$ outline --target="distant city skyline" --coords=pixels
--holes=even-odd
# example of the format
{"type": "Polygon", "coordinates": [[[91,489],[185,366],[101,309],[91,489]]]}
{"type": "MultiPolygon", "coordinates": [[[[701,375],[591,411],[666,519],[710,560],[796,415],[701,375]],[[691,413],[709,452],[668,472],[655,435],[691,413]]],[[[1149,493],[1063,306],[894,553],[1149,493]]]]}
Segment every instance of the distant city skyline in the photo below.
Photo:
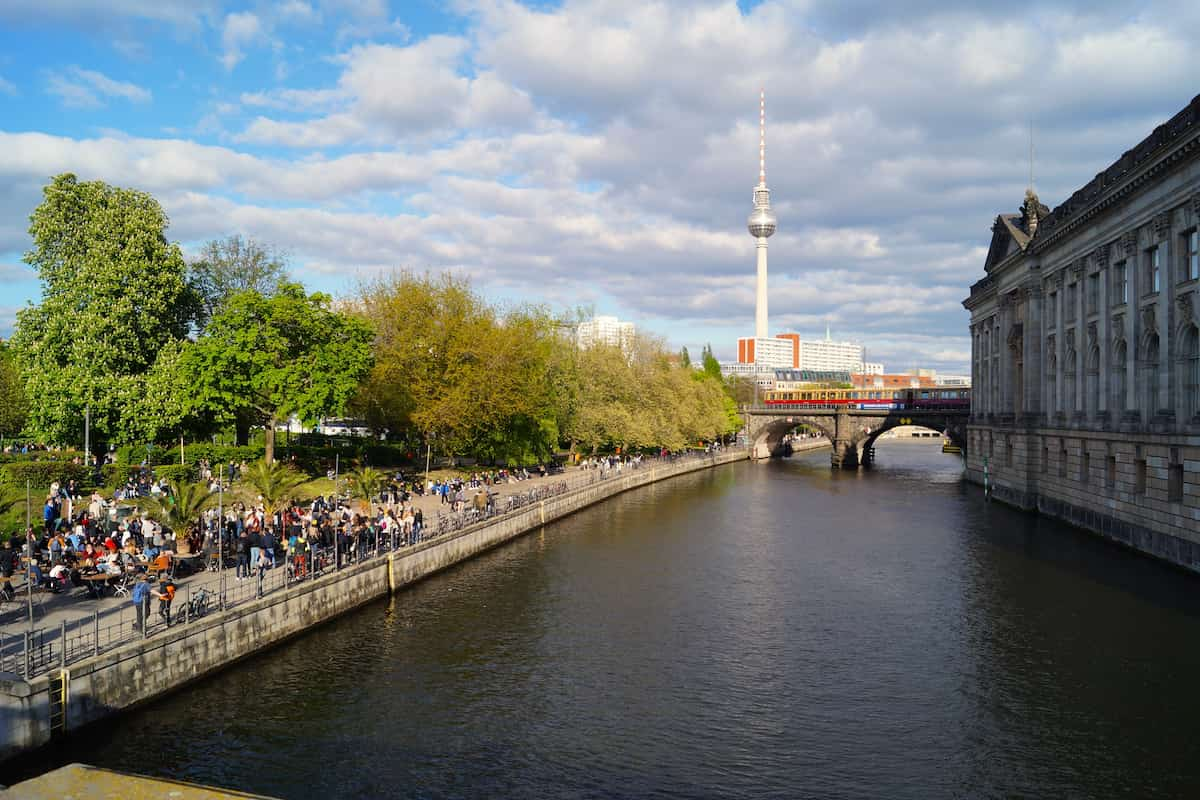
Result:
{"type": "Polygon", "coordinates": [[[0,334],[9,336],[16,309],[40,294],[35,276],[22,262],[29,216],[50,176],[64,171],[154,193],[172,220],[169,236],[193,255],[206,240],[240,233],[289,251],[294,274],[312,288],[346,295],[358,280],[392,268],[452,270],[502,302],[544,302],[557,311],[587,305],[693,350],[710,341],[719,359],[732,359],[756,312],[744,222],[759,135],[753,95],[765,86],[770,106],[772,207],[786,223],[771,239],[771,328],[816,336],[828,324],[893,369],[914,364],[965,373],[971,351],[962,296],[980,273],[996,211],[1018,209],[1028,181],[1029,119],[1035,127],[1037,193],[1053,208],[1200,91],[1199,8],[1186,2],[1047,2],[1020,18],[1005,6],[775,0],[761,2],[564,0],[554,4],[469,0],[454,4],[296,0],[275,4],[197,0],[138,2],[9,0],[0,5],[0,334]]]}

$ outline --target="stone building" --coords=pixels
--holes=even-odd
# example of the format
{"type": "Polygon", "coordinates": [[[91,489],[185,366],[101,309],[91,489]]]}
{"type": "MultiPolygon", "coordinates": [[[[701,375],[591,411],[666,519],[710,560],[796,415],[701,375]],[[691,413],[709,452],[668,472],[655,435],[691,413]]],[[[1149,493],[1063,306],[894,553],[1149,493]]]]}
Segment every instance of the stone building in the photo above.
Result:
{"type": "Polygon", "coordinates": [[[1030,189],[1019,213],[997,216],[982,277],[963,304],[971,313],[973,398],[968,434],[968,476],[975,482],[989,481],[995,498],[1055,516],[1132,547],[1200,571],[1200,313],[1200,96],[1051,212],[1030,189]]]}

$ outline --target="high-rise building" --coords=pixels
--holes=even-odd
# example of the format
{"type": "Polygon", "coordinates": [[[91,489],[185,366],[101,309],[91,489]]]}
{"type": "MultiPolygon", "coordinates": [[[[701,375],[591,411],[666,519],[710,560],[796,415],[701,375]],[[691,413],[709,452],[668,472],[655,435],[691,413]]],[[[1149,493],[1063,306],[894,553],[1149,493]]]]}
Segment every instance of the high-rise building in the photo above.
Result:
{"type": "Polygon", "coordinates": [[[602,344],[626,348],[631,345],[636,334],[636,329],[634,323],[621,321],[616,316],[597,316],[578,325],[576,333],[577,346],[583,350],[596,344],[602,344]]]}

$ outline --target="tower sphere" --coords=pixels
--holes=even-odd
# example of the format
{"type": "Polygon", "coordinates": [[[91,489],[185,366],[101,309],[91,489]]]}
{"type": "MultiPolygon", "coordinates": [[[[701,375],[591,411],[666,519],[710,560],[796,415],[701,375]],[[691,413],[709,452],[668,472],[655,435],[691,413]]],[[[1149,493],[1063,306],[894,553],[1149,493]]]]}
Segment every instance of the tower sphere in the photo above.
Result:
{"type": "Polygon", "coordinates": [[[756,238],[764,238],[769,237],[776,231],[776,216],[768,206],[762,206],[755,208],[748,219],[748,229],[750,234],[756,238]]]}

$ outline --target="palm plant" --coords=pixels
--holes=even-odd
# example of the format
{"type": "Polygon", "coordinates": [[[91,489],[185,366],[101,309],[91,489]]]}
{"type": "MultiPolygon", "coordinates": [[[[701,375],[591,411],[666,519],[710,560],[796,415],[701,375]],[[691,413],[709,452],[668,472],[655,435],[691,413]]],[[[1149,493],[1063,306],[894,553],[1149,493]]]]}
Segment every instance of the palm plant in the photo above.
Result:
{"type": "Polygon", "coordinates": [[[351,472],[347,477],[351,495],[362,501],[365,506],[369,507],[373,499],[379,495],[383,487],[384,477],[380,471],[368,466],[359,468],[351,472]]]}
{"type": "Polygon", "coordinates": [[[174,532],[177,541],[183,542],[198,529],[202,513],[216,500],[206,486],[199,483],[182,483],[167,494],[154,498],[150,507],[150,514],[164,526],[174,532]]]}
{"type": "Polygon", "coordinates": [[[252,490],[255,496],[253,500],[262,504],[264,513],[269,517],[282,510],[297,497],[299,487],[307,481],[306,477],[294,469],[280,462],[260,460],[248,466],[242,477],[243,483],[252,490]]]}

